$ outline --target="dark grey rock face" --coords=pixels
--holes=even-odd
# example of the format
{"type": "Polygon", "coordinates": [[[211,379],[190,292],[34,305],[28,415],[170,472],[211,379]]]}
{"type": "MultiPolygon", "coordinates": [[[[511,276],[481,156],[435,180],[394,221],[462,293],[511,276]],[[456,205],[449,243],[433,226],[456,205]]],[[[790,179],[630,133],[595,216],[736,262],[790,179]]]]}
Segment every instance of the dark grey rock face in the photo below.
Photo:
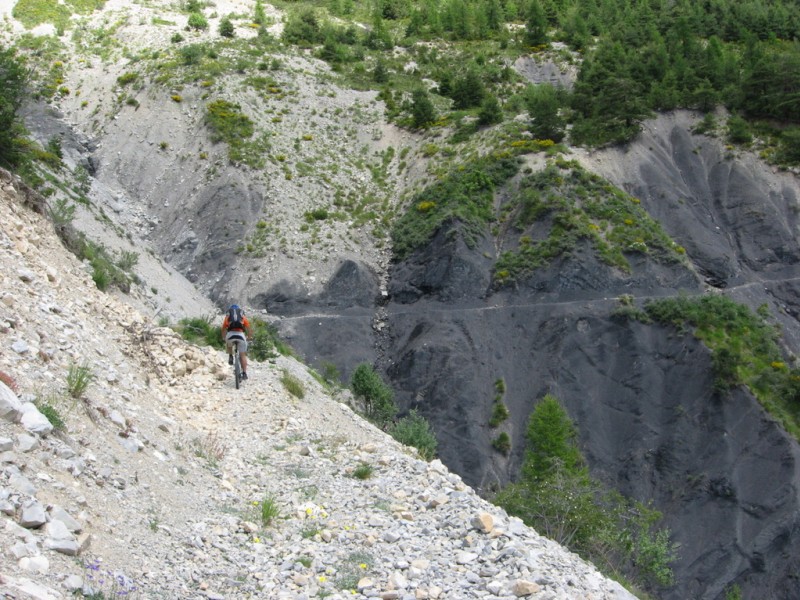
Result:
{"type": "MultiPolygon", "coordinates": [[[[683,267],[654,267],[637,263],[627,278],[596,262],[585,250],[539,273],[519,288],[457,302],[439,300],[435,294],[409,303],[392,300],[388,306],[391,340],[387,373],[404,408],[416,408],[435,424],[442,460],[485,494],[514,478],[524,457],[526,422],[536,401],[549,391],[561,400],[580,429],[580,444],[594,475],[629,496],[656,504],[681,547],[679,563],[675,567],[678,584],[661,598],[719,598],[735,583],[747,597],[756,590],[770,597],[797,598],[791,583],[800,555],[798,528],[800,449],[744,389],[724,399],[713,395],[710,352],[689,334],[614,317],[617,293],[633,293],[636,297],[665,295],[672,290],[700,291],[696,278],[683,267]],[[488,426],[495,394],[494,381],[505,380],[504,400],[512,416],[497,429],[488,426]],[[513,450],[508,458],[491,449],[491,441],[501,430],[511,434],[513,450]]],[[[435,245],[435,261],[425,249],[393,274],[413,273],[418,280],[426,280],[423,266],[448,262],[441,254],[443,248],[435,245]]],[[[450,265],[479,262],[463,245],[452,243],[447,248],[462,255],[450,265]]],[[[751,289],[759,302],[767,298],[762,285],[751,289]]],[[[393,281],[394,289],[405,289],[402,282],[393,281]]],[[[447,287],[445,280],[431,289],[447,287]]]]}
{"type": "Polygon", "coordinates": [[[365,360],[382,366],[403,410],[418,409],[435,426],[442,461],[485,494],[515,478],[524,455],[526,423],[535,403],[548,391],[560,399],[579,428],[581,446],[594,476],[634,498],[655,503],[680,546],[675,588],[659,593],[663,599],[719,599],[737,584],[745,597],[798,598],[800,565],[800,450],[797,443],[768,416],[747,390],[739,389],[723,399],[713,394],[710,352],[689,333],[615,317],[621,294],[642,300],[678,294],[719,293],[715,287],[755,309],[765,303],[783,330],[788,350],[800,351],[799,246],[796,237],[796,186],[780,177],[773,179],[758,166],[726,157],[714,142],[692,136],[685,127],[670,123],[669,133],[645,132],[640,143],[596,159],[595,169],[635,196],[686,251],[689,263],[660,264],[632,254],[629,275],[606,266],[586,244],[510,288],[493,288],[491,270],[497,252],[488,236],[474,248],[464,244],[457,223],[447,223],[425,248],[391,267],[387,302],[380,308],[386,327],[376,329],[366,297],[374,292],[355,266],[344,267],[319,297],[313,298],[275,287],[266,303],[283,318],[280,327],[311,361],[332,361],[347,375],[357,363],[365,360]],[[497,379],[503,379],[510,418],[496,429],[489,426],[497,379]],[[512,450],[508,458],[492,449],[491,443],[501,430],[512,436],[512,450]],[[366,287],[365,297],[353,293],[358,286],[366,287]]]}
{"type": "Polygon", "coordinates": [[[337,366],[344,381],[348,380],[355,367],[362,362],[372,363],[376,354],[373,321],[375,317],[375,307],[380,301],[379,281],[376,275],[366,266],[351,260],[342,261],[334,275],[319,294],[311,295],[294,283],[287,281],[278,282],[265,292],[257,295],[251,300],[254,307],[266,309],[270,314],[280,317],[277,323],[283,338],[317,368],[328,362],[337,366]]]}

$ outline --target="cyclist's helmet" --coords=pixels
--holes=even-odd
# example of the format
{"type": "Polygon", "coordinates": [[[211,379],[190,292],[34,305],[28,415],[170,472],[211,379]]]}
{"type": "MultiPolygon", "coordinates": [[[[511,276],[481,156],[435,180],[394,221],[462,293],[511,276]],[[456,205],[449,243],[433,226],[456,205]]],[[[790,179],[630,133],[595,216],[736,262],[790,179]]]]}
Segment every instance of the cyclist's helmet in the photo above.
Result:
{"type": "Polygon", "coordinates": [[[229,309],[230,310],[238,310],[241,308],[236,304],[232,304],[229,309]]]}

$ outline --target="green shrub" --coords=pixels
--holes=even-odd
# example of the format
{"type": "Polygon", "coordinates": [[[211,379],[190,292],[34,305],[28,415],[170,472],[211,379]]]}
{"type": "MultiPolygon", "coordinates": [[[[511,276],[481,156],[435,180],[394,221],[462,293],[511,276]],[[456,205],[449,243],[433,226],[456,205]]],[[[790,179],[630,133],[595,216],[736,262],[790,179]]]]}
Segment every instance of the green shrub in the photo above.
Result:
{"type": "Polygon", "coordinates": [[[746,385],[767,411],[782,423],[783,427],[796,438],[800,440],[800,415],[796,409],[800,400],[800,369],[786,367],[776,328],[766,321],[764,310],[759,314],[723,295],[714,294],[691,298],[682,296],[646,302],[643,309],[653,321],[678,328],[682,332],[689,330],[712,351],[712,367],[714,374],[714,390],[722,395],[737,385],[746,385]]]}
{"type": "Polygon", "coordinates": [[[229,16],[226,16],[222,18],[219,24],[219,32],[220,36],[229,38],[233,38],[235,35],[235,28],[229,16]]]}
{"type": "Polygon", "coordinates": [[[792,126],[784,130],[781,135],[779,147],[776,158],[783,163],[795,165],[800,163],[800,127],[792,126]]]}
{"type": "Polygon", "coordinates": [[[183,64],[189,66],[199,64],[204,56],[206,55],[207,49],[204,44],[190,44],[180,48],[179,52],[183,62],[183,64]]]}
{"type": "MultiPolygon", "coordinates": [[[[70,225],[64,225],[57,228],[57,232],[63,241],[66,247],[80,259],[88,262],[92,269],[92,278],[99,290],[104,290],[113,285],[126,293],[130,291],[131,277],[119,268],[104,246],[95,243],[85,238],[84,234],[76,232],[70,225]]],[[[53,215],[54,219],[69,218],[69,213],[72,209],[66,208],[67,212],[59,216],[53,215]]]]}
{"type": "Polygon", "coordinates": [[[41,0],[18,0],[14,6],[12,13],[13,17],[21,22],[26,28],[31,29],[42,23],[50,23],[56,27],[59,32],[65,30],[69,24],[72,11],[68,5],[57,2],[44,2],[41,0]]]}
{"type": "Polygon", "coordinates": [[[174,328],[183,338],[191,343],[199,345],[207,345],[220,350],[225,349],[225,344],[222,337],[221,324],[214,324],[213,317],[209,316],[203,317],[188,317],[180,319],[174,328]]]}
{"type": "Polygon", "coordinates": [[[504,455],[508,455],[511,449],[511,438],[507,432],[501,432],[492,442],[492,447],[496,450],[504,455]]]}
{"type": "Polygon", "coordinates": [[[742,361],[741,356],[729,347],[723,346],[714,350],[712,354],[712,366],[715,377],[714,386],[715,391],[724,394],[734,387],[741,384],[742,382],[738,374],[738,366],[742,361]]]}
{"type": "Polygon", "coordinates": [[[138,253],[131,251],[122,250],[116,263],[119,268],[126,272],[130,272],[137,263],[138,263],[139,255],[138,253]]]}
{"type": "Polygon", "coordinates": [[[96,286],[101,291],[106,291],[111,283],[111,275],[105,264],[101,263],[92,264],[92,279],[96,286]]]}
{"type": "Polygon", "coordinates": [[[138,74],[133,72],[127,72],[117,78],[117,83],[122,86],[125,86],[132,83],[136,81],[138,77],[138,74]]]}
{"type": "Polygon", "coordinates": [[[264,25],[267,20],[266,13],[263,4],[262,0],[256,0],[254,9],[253,22],[259,25],[264,25]]]}
{"type": "Polygon", "coordinates": [[[83,397],[89,386],[96,378],[88,364],[84,363],[79,365],[73,363],[69,367],[66,381],[67,391],[70,396],[75,399],[79,399],[83,397]]]}
{"type": "MultiPolygon", "coordinates": [[[[14,49],[8,49],[0,48],[0,164],[15,165],[22,159],[22,154],[16,141],[22,132],[22,122],[17,113],[26,95],[26,87],[29,75],[21,60],[16,55],[14,49]]],[[[15,16],[19,5],[14,10],[15,16]]]]}
{"type": "Polygon", "coordinates": [[[502,156],[486,156],[464,165],[413,198],[407,211],[395,222],[391,233],[395,257],[401,259],[427,242],[446,220],[455,219],[462,224],[467,244],[474,244],[485,232],[487,224],[494,218],[494,190],[517,173],[519,166],[518,158],[502,156]],[[431,203],[429,209],[421,211],[416,208],[426,202],[431,203]]]}
{"type": "Polygon", "coordinates": [[[282,34],[283,40],[291,44],[295,44],[303,46],[309,46],[324,43],[325,34],[316,11],[310,6],[306,6],[290,14],[284,26],[282,34]]]}
{"type": "Polygon", "coordinates": [[[482,102],[478,116],[478,125],[485,126],[494,125],[503,121],[503,111],[497,98],[493,95],[488,95],[482,102]]]}
{"type": "Polygon", "coordinates": [[[395,416],[397,411],[393,397],[393,392],[371,365],[363,363],[356,367],[351,379],[351,390],[356,398],[363,400],[366,418],[381,426],[386,424],[395,416]]]}
{"type": "Polygon", "coordinates": [[[277,356],[276,347],[277,330],[262,320],[254,318],[250,319],[252,330],[252,336],[248,343],[248,353],[251,358],[261,362],[277,356]]]}
{"type": "Polygon", "coordinates": [[[248,351],[251,357],[258,361],[265,361],[278,355],[289,356],[297,356],[293,349],[280,338],[276,327],[257,317],[250,318],[252,330],[252,337],[250,341],[248,351]]]}
{"type": "Polygon", "coordinates": [[[716,129],[717,125],[714,113],[709,112],[704,115],[702,120],[692,129],[692,132],[696,134],[712,135],[716,129]]]}
{"type": "Polygon", "coordinates": [[[419,451],[420,457],[424,460],[429,461],[435,459],[438,443],[429,421],[412,409],[408,416],[404,417],[390,427],[388,432],[395,439],[401,443],[415,448],[419,451]]]}
{"type": "Polygon", "coordinates": [[[324,361],[321,363],[322,371],[322,376],[324,381],[329,384],[339,384],[341,381],[341,376],[340,372],[338,368],[334,363],[328,361],[324,361]]]}
{"type": "Polygon", "coordinates": [[[34,404],[42,415],[44,415],[56,431],[62,431],[66,429],[66,424],[59,412],[57,408],[48,402],[37,400],[34,404]]]}
{"type": "Polygon", "coordinates": [[[517,249],[503,252],[495,264],[495,279],[498,285],[528,277],[535,270],[549,264],[558,257],[567,256],[582,243],[591,245],[600,260],[610,266],[629,272],[631,268],[627,256],[634,253],[646,255],[654,261],[669,264],[681,260],[677,247],[660,226],[642,207],[639,200],[624,193],[602,178],[586,171],[576,162],[557,159],[542,170],[520,180],[505,206],[507,221],[513,226],[509,231],[520,235],[517,249]],[[534,230],[536,241],[532,241],[534,230]]]}
{"type": "Polygon", "coordinates": [[[412,117],[412,125],[416,128],[425,128],[432,124],[436,119],[436,112],[427,92],[421,88],[413,92],[412,97],[412,103],[410,109],[412,117]]]}
{"type": "Polygon", "coordinates": [[[241,144],[244,139],[252,137],[254,130],[254,125],[250,118],[243,114],[239,105],[223,100],[217,100],[207,104],[206,122],[212,130],[212,140],[217,141],[224,141],[231,145],[241,144]]]}
{"type": "Polygon", "coordinates": [[[577,432],[567,413],[554,396],[547,393],[536,406],[530,417],[527,432],[529,446],[522,472],[524,477],[535,481],[545,479],[557,470],[561,470],[569,474],[578,474],[584,471],[584,461],[577,444],[577,432]]]}
{"type": "Polygon", "coordinates": [[[59,198],[53,205],[49,206],[49,216],[54,226],[58,230],[71,224],[75,216],[76,206],[68,202],[67,198],[59,198]]]}
{"type": "Polygon", "coordinates": [[[324,220],[328,219],[329,213],[326,208],[318,208],[311,211],[307,211],[304,216],[306,221],[309,222],[324,220]]]}
{"type": "Polygon", "coordinates": [[[193,12],[188,16],[187,27],[196,30],[204,30],[208,28],[208,21],[202,13],[198,12],[193,12]]]}
{"type": "Polygon", "coordinates": [[[727,125],[727,133],[729,141],[734,144],[749,145],[752,141],[752,135],[748,123],[742,118],[734,115],[729,118],[727,125]]]}
{"type": "Polygon", "coordinates": [[[506,420],[509,416],[509,411],[505,404],[501,401],[495,401],[493,408],[491,417],[489,421],[489,426],[493,428],[496,427],[506,420]]]}
{"type": "Polygon", "coordinates": [[[61,138],[57,136],[52,136],[48,141],[46,145],[46,151],[54,156],[58,159],[56,166],[60,166],[60,163],[63,158],[63,152],[61,138]]]}

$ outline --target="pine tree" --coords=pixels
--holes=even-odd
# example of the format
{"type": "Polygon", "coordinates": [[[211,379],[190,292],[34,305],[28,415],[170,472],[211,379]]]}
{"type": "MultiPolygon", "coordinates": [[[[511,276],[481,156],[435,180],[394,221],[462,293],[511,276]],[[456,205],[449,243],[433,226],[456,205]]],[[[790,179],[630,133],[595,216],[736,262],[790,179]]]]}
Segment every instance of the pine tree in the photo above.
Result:
{"type": "Polygon", "coordinates": [[[372,74],[373,81],[379,84],[383,84],[389,81],[389,74],[383,61],[378,59],[372,74]]]}
{"type": "Polygon", "coordinates": [[[419,89],[413,92],[411,110],[413,125],[418,128],[423,128],[428,126],[435,121],[436,116],[434,107],[426,91],[419,89]]]}
{"type": "Polygon", "coordinates": [[[483,100],[485,95],[485,89],[479,74],[475,68],[470,68],[463,76],[458,78],[454,83],[452,93],[455,109],[465,109],[479,106],[483,100]]]}
{"type": "Polygon", "coordinates": [[[554,396],[547,394],[540,401],[531,415],[526,434],[528,441],[528,448],[522,470],[523,476],[533,481],[546,479],[559,469],[570,475],[581,474],[585,469],[582,457],[577,445],[577,432],[569,416],[554,396]]]}
{"type": "Polygon", "coordinates": [[[531,0],[527,10],[525,41],[526,45],[534,47],[547,44],[549,40],[547,35],[548,25],[547,17],[538,0],[531,0]]]}
{"type": "Polygon", "coordinates": [[[482,126],[486,126],[502,122],[503,118],[503,112],[498,100],[493,94],[489,94],[483,101],[478,116],[478,124],[482,126]]]}
{"type": "Polygon", "coordinates": [[[564,136],[566,124],[564,119],[560,116],[559,112],[562,104],[559,92],[552,85],[546,84],[531,86],[526,91],[525,97],[526,105],[531,122],[529,128],[535,138],[543,140],[549,139],[555,142],[560,142],[564,136]]]}

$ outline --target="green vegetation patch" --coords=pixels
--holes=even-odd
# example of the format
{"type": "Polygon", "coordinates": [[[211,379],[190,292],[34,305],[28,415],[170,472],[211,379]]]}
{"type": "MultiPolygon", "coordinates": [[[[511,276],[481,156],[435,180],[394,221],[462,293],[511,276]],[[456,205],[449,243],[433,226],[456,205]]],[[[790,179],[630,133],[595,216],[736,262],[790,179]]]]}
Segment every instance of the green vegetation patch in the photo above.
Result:
{"type": "Polygon", "coordinates": [[[269,323],[258,317],[251,317],[250,320],[252,328],[252,337],[250,338],[248,350],[250,357],[258,361],[262,362],[275,357],[279,354],[285,356],[296,356],[294,352],[279,336],[276,326],[269,323]]]}
{"type": "Polygon", "coordinates": [[[221,319],[219,324],[215,324],[212,317],[208,316],[204,317],[189,317],[181,319],[174,328],[184,339],[194,344],[201,345],[208,345],[214,348],[221,350],[225,347],[221,331],[221,319]]]}
{"type": "Polygon", "coordinates": [[[454,218],[463,225],[467,243],[473,243],[486,232],[487,225],[494,218],[493,205],[495,190],[516,174],[519,168],[518,159],[504,155],[489,155],[459,167],[441,181],[426,189],[414,198],[406,213],[398,219],[391,233],[395,258],[401,259],[428,242],[442,224],[454,218]]]}
{"type": "Polygon", "coordinates": [[[223,100],[217,100],[207,104],[206,123],[212,131],[212,140],[216,142],[223,141],[229,145],[229,157],[232,161],[245,163],[255,168],[263,166],[264,158],[270,148],[268,133],[264,133],[251,142],[255,129],[253,121],[241,111],[240,105],[223,100]]]}
{"type": "Polygon", "coordinates": [[[737,385],[746,385],[767,411],[780,421],[784,428],[796,438],[800,440],[800,369],[787,365],[778,343],[778,330],[764,319],[766,306],[756,314],[747,307],[721,295],[710,295],[697,298],[679,297],[647,302],[643,310],[652,321],[681,328],[692,327],[694,335],[712,350],[712,364],[715,376],[715,390],[722,395],[737,385]]]}
{"type": "Polygon", "coordinates": [[[394,401],[394,392],[383,380],[373,367],[367,363],[362,363],[357,366],[353,373],[351,380],[351,389],[355,397],[363,401],[365,416],[372,422],[382,426],[388,424],[398,411],[394,401]]]}
{"type": "Polygon", "coordinates": [[[567,254],[576,248],[580,240],[588,240],[603,262],[629,273],[631,268],[626,255],[634,253],[646,255],[660,262],[675,262],[680,260],[680,250],[641,206],[638,199],[629,196],[600,177],[586,171],[575,162],[558,159],[546,168],[522,180],[516,192],[504,208],[504,221],[520,235],[518,249],[504,252],[495,265],[495,277],[500,284],[528,276],[536,269],[546,265],[556,258],[567,254]]]}
{"type": "Polygon", "coordinates": [[[230,145],[241,144],[240,140],[252,137],[255,128],[251,119],[241,112],[240,105],[223,100],[216,100],[207,104],[206,123],[212,128],[214,141],[224,141],[230,145]]]}
{"type": "Polygon", "coordinates": [[[72,14],[88,14],[105,6],[105,0],[64,0],[64,2],[56,2],[52,0],[18,0],[12,11],[13,17],[21,22],[26,28],[30,29],[44,23],[53,24],[58,30],[62,31],[67,28],[72,14]]]}
{"type": "Polygon", "coordinates": [[[435,458],[438,445],[438,442],[432,429],[429,422],[421,415],[417,411],[411,410],[409,415],[401,419],[390,427],[389,432],[391,436],[401,443],[415,448],[419,451],[420,457],[424,460],[429,461],[435,458]]]}
{"type": "Polygon", "coordinates": [[[62,208],[52,214],[54,222],[62,222],[63,226],[59,230],[59,234],[66,247],[81,260],[88,261],[92,268],[92,278],[99,290],[104,291],[113,286],[126,293],[130,292],[131,283],[139,283],[138,277],[131,270],[138,260],[136,253],[121,252],[118,258],[114,258],[109,250],[100,244],[88,239],[82,232],[78,232],[72,227],[70,222],[75,211],[64,203],[55,203],[62,208]]]}

